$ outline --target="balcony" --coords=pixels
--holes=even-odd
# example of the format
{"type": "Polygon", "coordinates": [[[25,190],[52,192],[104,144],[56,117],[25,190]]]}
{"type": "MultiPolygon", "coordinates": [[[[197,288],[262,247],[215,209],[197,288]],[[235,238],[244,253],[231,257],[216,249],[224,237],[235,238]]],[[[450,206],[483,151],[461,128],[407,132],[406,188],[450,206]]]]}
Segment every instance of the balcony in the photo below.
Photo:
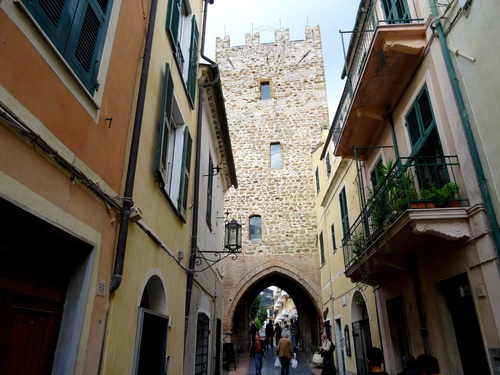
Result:
{"type": "Polygon", "coordinates": [[[342,241],[346,274],[354,282],[363,282],[370,285],[378,285],[395,274],[407,271],[406,261],[408,254],[422,250],[439,252],[467,240],[470,236],[470,230],[467,210],[469,203],[461,194],[456,176],[460,174],[457,156],[442,156],[440,157],[424,157],[402,158],[392,166],[367,199],[360,215],[355,221],[342,241]]]}
{"type": "Polygon", "coordinates": [[[382,15],[377,12],[371,0],[365,11],[359,13],[357,23],[360,31],[353,31],[346,66],[347,70],[345,87],[335,116],[333,121],[330,135],[335,145],[335,155],[355,159],[353,146],[360,148],[358,158],[363,160],[366,156],[362,148],[371,146],[386,118],[388,113],[395,108],[423,57],[429,36],[426,25],[422,19],[386,20],[381,20],[382,15]]]}

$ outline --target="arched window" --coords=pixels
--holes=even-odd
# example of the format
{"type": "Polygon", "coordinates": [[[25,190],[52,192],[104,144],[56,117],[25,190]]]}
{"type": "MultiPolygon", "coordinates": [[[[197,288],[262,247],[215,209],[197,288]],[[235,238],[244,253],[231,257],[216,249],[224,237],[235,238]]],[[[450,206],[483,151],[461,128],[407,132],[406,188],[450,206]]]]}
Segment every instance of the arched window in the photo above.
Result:
{"type": "Polygon", "coordinates": [[[249,239],[252,241],[260,241],[262,238],[262,227],[261,216],[259,215],[255,215],[250,217],[249,222],[249,239]]]}

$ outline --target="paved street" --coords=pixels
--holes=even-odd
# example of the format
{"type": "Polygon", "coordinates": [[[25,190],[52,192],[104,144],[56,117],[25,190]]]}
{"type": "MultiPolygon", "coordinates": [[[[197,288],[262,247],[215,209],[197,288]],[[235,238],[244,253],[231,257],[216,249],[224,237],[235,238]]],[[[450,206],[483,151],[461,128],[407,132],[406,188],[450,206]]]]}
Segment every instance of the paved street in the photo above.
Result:
{"type": "MultiPolygon", "coordinates": [[[[225,369],[222,374],[233,375],[255,375],[255,372],[253,358],[249,357],[249,353],[239,353],[237,359],[236,370],[232,365],[228,373],[225,369]]],[[[318,375],[321,373],[321,369],[315,368],[313,364],[308,362],[302,354],[299,348],[297,353],[298,367],[294,369],[290,368],[290,375],[318,375]]],[[[281,369],[274,367],[275,357],[276,359],[275,352],[276,347],[266,350],[262,372],[263,375],[280,375],[281,369]]]]}

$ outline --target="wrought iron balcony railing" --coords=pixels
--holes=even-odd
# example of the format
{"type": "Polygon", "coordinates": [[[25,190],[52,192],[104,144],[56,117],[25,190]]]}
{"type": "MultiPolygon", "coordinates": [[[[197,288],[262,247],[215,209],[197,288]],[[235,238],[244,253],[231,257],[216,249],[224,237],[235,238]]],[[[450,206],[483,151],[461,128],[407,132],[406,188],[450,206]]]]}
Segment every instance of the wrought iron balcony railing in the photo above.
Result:
{"type": "Polygon", "coordinates": [[[416,208],[457,207],[464,205],[467,200],[460,197],[456,176],[459,172],[458,158],[454,156],[442,156],[440,157],[422,157],[402,158],[381,168],[382,177],[377,186],[369,195],[364,205],[361,213],[350,228],[348,234],[342,239],[345,267],[349,267],[382,235],[387,232],[390,228],[406,210],[416,208]]]}

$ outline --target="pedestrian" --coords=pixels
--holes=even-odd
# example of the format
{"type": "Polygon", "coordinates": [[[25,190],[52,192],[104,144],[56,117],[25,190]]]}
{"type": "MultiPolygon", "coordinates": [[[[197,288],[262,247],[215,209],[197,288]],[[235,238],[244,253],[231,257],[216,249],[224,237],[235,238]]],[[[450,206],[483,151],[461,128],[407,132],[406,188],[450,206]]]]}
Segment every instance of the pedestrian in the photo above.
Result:
{"type": "Polygon", "coordinates": [[[257,328],[254,321],[252,319],[250,322],[249,329],[250,335],[250,340],[254,340],[253,339],[257,333],[257,328]]]}
{"type": "Polygon", "coordinates": [[[335,345],[328,337],[327,333],[323,331],[322,338],[322,344],[320,349],[320,353],[323,358],[323,364],[322,368],[321,375],[327,375],[336,374],[335,364],[334,363],[333,351],[335,350],[335,345]]]}
{"type": "Polygon", "coordinates": [[[273,347],[273,342],[274,332],[273,321],[271,320],[269,320],[265,328],[266,340],[267,338],[266,348],[267,348],[269,344],[272,349],[273,347]]]}
{"type": "Polygon", "coordinates": [[[279,358],[281,366],[281,375],[289,375],[289,368],[290,362],[294,355],[293,346],[288,333],[285,333],[278,343],[276,353],[279,358]]]}
{"type": "Polygon", "coordinates": [[[290,327],[291,339],[293,346],[294,352],[296,349],[297,343],[298,325],[297,321],[293,319],[291,319],[290,327]]]}
{"type": "Polygon", "coordinates": [[[419,375],[419,371],[418,371],[415,358],[410,354],[403,356],[402,360],[403,366],[404,371],[398,374],[399,375],[419,375]]]}
{"type": "Polygon", "coordinates": [[[429,354],[422,354],[417,358],[416,362],[417,368],[420,372],[421,375],[440,375],[440,371],[438,359],[433,356],[429,354]]]}
{"type": "Polygon", "coordinates": [[[260,337],[259,335],[255,335],[255,337],[252,343],[251,350],[251,356],[254,358],[255,372],[256,375],[262,375],[263,359],[264,358],[265,346],[264,342],[260,337]]]}
{"type": "Polygon", "coordinates": [[[289,325],[287,324],[285,324],[283,329],[282,330],[281,334],[283,338],[284,337],[286,333],[289,336],[287,337],[291,337],[291,333],[289,327],[289,325]]]}
{"type": "Polygon", "coordinates": [[[275,342],[278,343],[282,336],[282,329],[279,323],[277,321],[275,324],[275,342]]]}
{"type": "Polygon", "coordinates": [[[370,370],[367,375],[374,375],[372,374],[381,375],[390,375],[382,369],[382,365],[384,361],[383,354],[381,350],[376,347],[372,347],[368,349],[366,354],[368,363],[370,370]]]}

